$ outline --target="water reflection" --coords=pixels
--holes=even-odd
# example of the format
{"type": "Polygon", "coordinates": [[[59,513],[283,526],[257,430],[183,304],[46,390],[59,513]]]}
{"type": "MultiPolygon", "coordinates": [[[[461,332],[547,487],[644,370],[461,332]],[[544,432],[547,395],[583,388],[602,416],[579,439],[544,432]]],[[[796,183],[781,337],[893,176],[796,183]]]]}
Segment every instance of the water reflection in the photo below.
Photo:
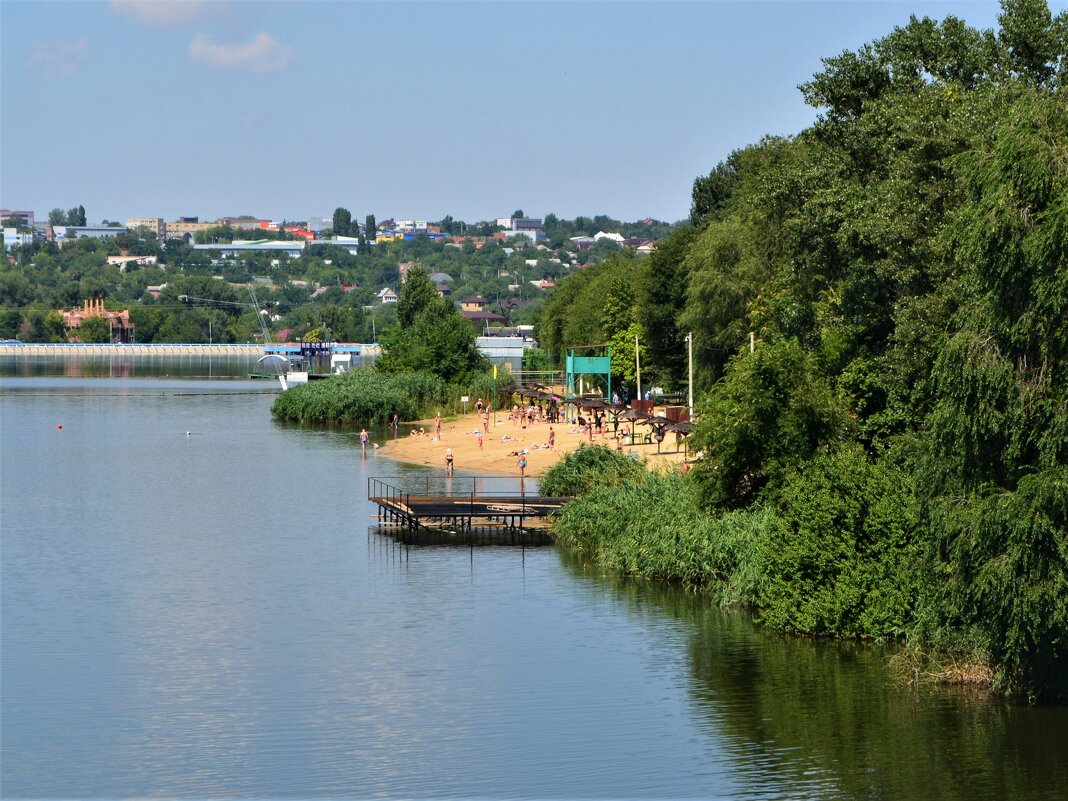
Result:
{"type": "Polygon", "coordinates": [[[677,588],[597,575],[571,554],[560,555],[567,568],[592,580],[641,617],[674,619],[687,625],[687,663],[692,677],[690,696],[708,734],[727,735],[728,748],[751,768],[750,787],[785,786],[823,798],[962,799],[1049,799],[1061,797],[1068,784],[1068,707],[1024,707],[957,688],[910,688],[899,685],[887,670],[887,650],[877,645],[782,637],[755,624],[746,612],[720,609],[695,594],[677,588]]]}

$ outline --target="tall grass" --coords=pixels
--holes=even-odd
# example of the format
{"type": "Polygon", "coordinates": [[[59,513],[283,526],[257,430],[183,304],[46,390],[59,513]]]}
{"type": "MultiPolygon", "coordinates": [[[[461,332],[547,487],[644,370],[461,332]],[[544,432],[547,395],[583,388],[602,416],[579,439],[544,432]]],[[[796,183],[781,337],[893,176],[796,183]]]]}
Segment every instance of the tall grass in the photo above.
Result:
{"type": "Polygon", "coordinates": [[[272,414],[282,420],[305,422],[333,422],[366,424],[387,423],[394,412],[403,420],[417,419],[443,404],[447,398],[447,387],[441,379],[426,373],[385,374],[370,368],[351,371],[342,375],[293,387],[280,394],[272,406],[272,414]]]}
{"type": "Polygon", "coordinates": [[[756,591],[756,576],[752,575],[753,551],[767,516],[762,509],[729,512],[718,517],[703,511],[693,481],[678,473],[646,473],[641,481],[621,481],[613,485],[593,488],[567,504],[554,521],[554,531],[557,541],[610,573],[676,582],[708,589],[720,603],[751,603],[756,591]]]}

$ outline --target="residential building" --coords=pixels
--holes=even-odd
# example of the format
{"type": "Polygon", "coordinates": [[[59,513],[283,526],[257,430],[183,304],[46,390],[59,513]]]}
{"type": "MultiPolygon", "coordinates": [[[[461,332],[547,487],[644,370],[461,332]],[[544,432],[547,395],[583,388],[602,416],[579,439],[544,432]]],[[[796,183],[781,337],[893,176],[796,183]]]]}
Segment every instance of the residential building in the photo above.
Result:
{"type": "Polygon", "coordinates": [[[166,224],[163,218],[127,218],[125,221],[126,229],[133,230],[143,227],[151,230],[159,241],[166,239],[166,224]]]}
{"type": "Polygon", "coordinates": [[[386,287],[378,292],[376,296],[382,305],[385,305],[391,303],[396,303],[398,300],[398,296],[396,292],[390,288],[386,287]]]}
{"type": "Polygon", "coordinates": [[[483,310],[486,304],[486,300],[480,296],[476,295],[463,298],[460,302],[461,310],[465,312],[478,312],[483,310]]]}
{"type": "Polygon", "coordinates": [[[219,223],[213,222],[200,222],[198,217],[180,217],[177,221],[166,224],[165,236],[169,239],[175,239],[188,237],[196,238],[197,234],[212,228],[218,227],[219,223]]]}
{"type": "Polygon", "coordinates": [[[27,228],[34,228],[35,224],[34,213],[32,210],[22,210],[0,209],[0,223],[14,222],[27,228]]]}
{"type": "Polygon", "coordinates": [[[254,230],[262,227],[263,221],[257,218],[246,216],[240,217],[222,217],[217,220],[216,224],[222,226],[228,226],[233,229],[242,230],[254,230]]]}
{"type": "Polygon", "coordinates": [[[593,238],[596,241],[607,239],[622,245],[625,239],[620,233],[599,231],[593,238]]]}
{"type": "Polygon", "coordinates": [[[466,319],[480,331],[489,326],[500,326],[507,324],[507,319],[503,316],[494,312],[486,311],[462,311],[461,314],[466,319]]]}

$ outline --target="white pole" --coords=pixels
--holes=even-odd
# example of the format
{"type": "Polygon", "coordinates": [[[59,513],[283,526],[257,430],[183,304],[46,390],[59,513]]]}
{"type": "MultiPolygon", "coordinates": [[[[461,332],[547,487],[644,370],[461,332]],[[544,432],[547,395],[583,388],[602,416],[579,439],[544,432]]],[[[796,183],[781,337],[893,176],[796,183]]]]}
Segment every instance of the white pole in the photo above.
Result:
{"type": "Polygon", "coordinates": [[[637,392],[637,399],[641,400],[642,398],[641,387],[640,366],[639,341],[637,334],[635,337],[635,352],[636,370],[637,392]]]}
{"type": "Polygon", "coordinates": [[[694,414],[693,389],[693,360],[692,353],[693,335],[690,331],[687,335],[688,351],[688,399],[689,417],[692,422],[694,414]]]}
{"type": "Polygon", "coordinates": [[[755,353],[755,333],[752,331],[750,331],[749,334],[750,353],[755,353]]]}

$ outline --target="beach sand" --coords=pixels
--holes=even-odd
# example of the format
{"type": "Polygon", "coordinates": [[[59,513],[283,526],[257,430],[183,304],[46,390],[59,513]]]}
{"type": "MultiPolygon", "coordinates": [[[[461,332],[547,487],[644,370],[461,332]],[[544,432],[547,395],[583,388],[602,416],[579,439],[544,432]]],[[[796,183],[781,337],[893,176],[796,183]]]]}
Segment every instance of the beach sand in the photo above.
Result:
{"type": "MultiPolygon", "coordinates": [[[[406,435],[403,428],[399,436],[385,441],[376,440],[380,447],[379,455],[407,463],[427,465],[445,470],[445,449],[452,448],[455,470],[497,475],[519,476],[518,457],[512,453],[526,448],[526,475],[537,477],[583,442],[590,443],[587,435],[579,431],[579,427],[566,424],[552,424],[555,434],[555,449],[547,449],[550,423],[538,423],[526,428],[514,424],[505,413],[498,413],[496,423],[491,420],[489,434],[484,436],[481,451],[474,431],[481,426],[481,420],[474,413],[452,418],[443,418],[441,440],[434,438],[434,420],[424,420],[414,424],[425,429],[426,435],[413,437],[406,435]]],[[[675,434],[668,433],[661,446],[661,450],[671,452],[656,455],[656,443],[623,447],[623,453],[633,452],[648,459],[651,465],[682,462],[684,457],[683,452],[675,453],[675,434]]],[[[593,443],[615,447],[614,439],[594,434],[593,443]]],[[[651,428],[638,425],[635,442],[651,428]]]]}

